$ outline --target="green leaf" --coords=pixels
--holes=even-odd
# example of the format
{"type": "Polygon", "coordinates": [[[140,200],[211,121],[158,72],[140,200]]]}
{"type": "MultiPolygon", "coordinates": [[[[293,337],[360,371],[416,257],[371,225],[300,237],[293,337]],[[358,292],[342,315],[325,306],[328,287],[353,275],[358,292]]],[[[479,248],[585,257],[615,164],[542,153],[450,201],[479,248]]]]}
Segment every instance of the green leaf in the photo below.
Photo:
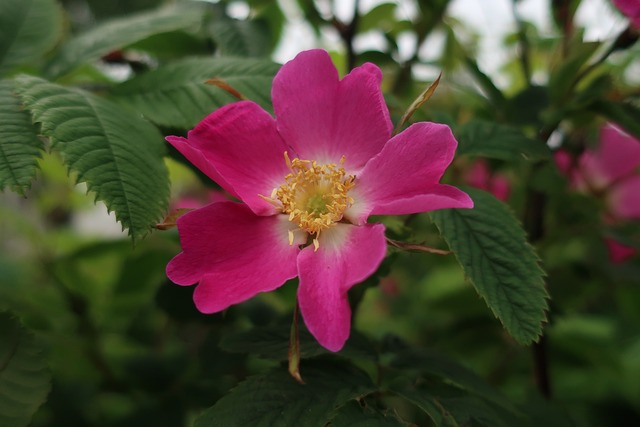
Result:
{"type": "Polygon", "coordinates": [[[153,35],[184,29],[191,29],[199,26],[202,19],[202,9],[194,2],[183,2],[173,7],[166,7],[155,10],[119,18],[100,24],[72,39],[65,44],[47,66],[47,73],[52,76],[57,77],[70,71],[81,64],[95,60],[112,51],[145,39],[153,35]]]}
{"type": "Polygon", "coordinates": [[[21,104],[19,99],[13,92],[14,82],[9,80],[0,81],[0,123],[3,123],[0,127],[0,191],[7,187],[22,194],[29,188],[38,168],[37,161],[40,157],[44,145],[38,137],[35,128],[31,122],[31,117],[29,113],[21,110],[21,104]]]}
{"type": "Polygon", "coordinates": [[[362,406],[356,402],[352,402],[339,409],[336,416],[331,420],[330,427],[397,427],[408,426],[408,424],[402,422],[392,415],[385,415],[370,407],[362,406]]]}
{"type": "Polygon", "coordinates": [[[375,388],[367,374],[353,366],[326,361],[315,360],[304,362],[301,367],[301,373],[306,384],[301,385],[292,378],[284,367],[278,367],[262,375],[252,377],[243,382],[222,398],[212,407],[207,410],[196,420],[195,427],[235,427],[258,426],[262,427],[289,426],[324,427],[329,421],[336,410],[351,401],[362,397],[372,392],[375,388]]]}
{"type": "Polygon", "coordinates": [[[454,133],[459,142],[457,154],[468,154],[504,160],[514,160],[522,158],[529,160],[545,159],[551,157],[551,151],[546,145],[539,141],[529,138],[516,128],[510,126],[477,119],[473,119],[468,122],[455,128],[454,133]]]}
{"type": "Polygon", "coordinates": [[[134,241],[146,234],[154,223],[162,217],[169,196],[168,175],[163,159],[164,150],[163,139],[155,127],[138,117],[123,110],[110,102],[83,91],[66,88],[34,77],[22,76],[17,81],[17,91],[32,114],[35,122],[41,123],[41,132],[52,140],[52,148],[60,152],[69,170],[78,173],[78,182],[86,182],[90,191],[95,191],[97,199],[104,201],[108,209],[115,212],[116,218],[129,232],[134,241]]]}
{"type": "Polygon", "coordinates": [[[270,54],[271,37],[266,21],[254,20],[243,21],[226,18],[221,18],[211,23],[209,29],[212,37],[216,44],[219,53],[223,56],[256,57],[266,57],[270,54]]]}
{"type": "Polygon", "coordinates": [[[56,44],[61,33],[61,26],[62,18],[60,9],[54,0],[1,0],[0,5],[0,76],[19,65],[26,65],[39,59],[56,44]]]}
{"type": "Polygon", "coordinates": [[[561,104],[574,88],[575,79],[581,69],[596,51],[600,45],[600,42],[594,42],[584,43],[580,41],[579,43],[573,43],[571,54],[568,58],[553,70],[550,76],[547,91],[552,102],[561,104]]]}
{"type": "Polygon", "coordinates": [[[45,359],[43,355],[43,348],[39,341],[29,332],[13,317],[6,312],[0,314],[0,425],[7,427],[20,427],[28,425],[33,415],[39,407],[46,399],[50,389],[51,376],[45,359]]]}
{"type": "Polygon", "coordinates": [[[449,384],[453,385],[469,393],[483,398],[514,413],[518,413],[516,407],[503,395],[475,373],[448,357],[431,351],[421,350],[404,350],[397,355],[392,361],[392,366],[401,369],[411,369],[430,376],[434,376],[449,384]]]}
{"type": "MultiPolygon", "coordinates": [[[[235,353],[245,353],[256,354],[264,358],[282,361],[287,360],[288,356],[291,316],[285,316],[285,321],[272,325],[256,327],[246,332],[235,332],[222,338],[220,345],[224,350],[235,353]]],[[[376,359],[376,353],[375,348],[365,336],[353,330],[343,349],[338,354],[347,357],[359,359],[376,359]]],[[[308,358],[330,353],[317,343],[316,339],[309,333],[303,322],[300,322],[299,329],[301,357],[308,358]]]]}
{"type": "Polygon", "coordinates": [[[425,377],[407,384],[402,384],[402,381],[397,381],[390,386],[390,390],[395,394],[405,399],[415,405],[429,416],[437,427],[460,427],[469,425],[491,427],[527,426],[526,420],[522,417],[496,406],[479,396],[471,395],[462,390],[443,381],[425,377]]]}
{"type": "Polygon", "coordinates": [[[112,94],[115,100],[141,113],[154,122],[161,125],[184,128],[191,128],[210,112],[228,103],[239,100],[228,92],[216,86],[205,84],[208,79],[216,78],[226,83],[246,98],[250,99],[260,104],[267,110],[271,110],[270,97],[271,82],[278,69],[278,65],[266,60],[231,58],[193,58],[172,63],[141,75],[114,87],[112,94]]]}
{"type": "Polygon", "coordinates": [[[538,264],[539,260],[533,248],[527,243],[525,233],[521,226],[506,205],[502,203],[489,194],[479,190],[468,188],[466,190],[475,202],[474,209],[451,209],[432,212],[431,217],[461,264],[466,275],[492,311],[500,320],[509,333],[521,344],[528,344],[538,339],[542,329],[542,324],[546,319],[547,301],[548,295],[544,286],[544,273],[538,264]]]}
{"type": "Polygon", "coordinates": [[[606,100],[599,100],[591,106],[591,110],[605,117],[609,120],[621,126],[627,132],[640,139],[640,108],[637,107],[629,103],[608,101],[606,100]]]}

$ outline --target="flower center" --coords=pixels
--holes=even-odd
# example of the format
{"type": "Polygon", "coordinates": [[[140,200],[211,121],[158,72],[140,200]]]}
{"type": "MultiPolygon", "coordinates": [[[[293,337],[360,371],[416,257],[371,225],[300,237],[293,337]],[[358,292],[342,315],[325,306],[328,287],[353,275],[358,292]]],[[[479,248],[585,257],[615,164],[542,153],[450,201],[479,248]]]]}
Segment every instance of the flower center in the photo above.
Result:
{"type": "MultiPolygon", "coordinates": [[[[333,163],[320,165],[315,161],[296,159],[290,160],[285,151],[285,160],[291,172],[285,176],[285,183],[273,191],[270,199],[264,198],[275,204],[285,213],[289,215],[289,221],[293,222],[298,225],[299,229],[313,235],[313,243],[316,251],[319,247],[318,238],[321,231],[329,228],[341,220],[346,209],[353,204],[353,200],[348,194],[349,190],[354,187],[355,176],[347,175],[344,168],[333,163]]],[[[293,243],[293,230],[289,234],[289,243],[293,243]]],[[[345,156],[340,159],[340,165],[344,164],[345,156]]]]}

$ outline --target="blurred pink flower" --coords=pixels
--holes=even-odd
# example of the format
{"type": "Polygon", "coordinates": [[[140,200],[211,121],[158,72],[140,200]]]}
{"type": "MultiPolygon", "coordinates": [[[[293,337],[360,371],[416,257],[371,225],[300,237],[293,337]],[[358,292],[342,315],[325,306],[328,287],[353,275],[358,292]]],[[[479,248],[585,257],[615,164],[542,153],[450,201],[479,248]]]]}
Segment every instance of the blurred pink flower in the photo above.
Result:
{"type": "Polygon", "coordinates": [[[305,324],[321,345],[332,351],[340,351],[349,335],[351,316],[346,291],[376,271],[387,251],[383,224],[367,224],[369,215],[408,214],[446,208],[471,208],[474,204],[467,194],[451,186],[440,184],[439,180],[452,160],[457,144],[448,126],[426,122],[414,124],[392,138],[392,124],[380,88],[382,76],[378,67],[369,63],[358,67],[341,80],[326,51],[312,50],[301,53],[282,67],[273,81],[272,97],[276,120],[251,101],[240,101],[221,108],[209,115],[188,134],[188,138],[170,136],[166,139],[196,166],[242,203],[220,202],[189,212],[178,219],[177,224],[183,251],[167,265],[167,276],[180,286],[198,283],[194,293],[195,305],[204,313],[218,312],[260,293],[276,289],[289,279],[299,276],[298,301],[305,324]]]}
{"type": "Polygon", "coordinates": [[[640,0],[612,0],[614,5],[616,6],[621,13],[628,17],[634,27],[640,28],[640,0]]]}
{"type": "MultiPolygon", "coordinates": [[[[604,220],[610,224],[631,220],[640,219],[640,141],[629,135],[612,124],[607,124],[601,128],[599,146],[593,150],[587,149],[573,165],[571,157],[568,153],[561,151],[557,153],[555,159],[559,169],[569,177],[571,186],[583,192],[587,192],[604,197],[606,208],[604,220]]],[[[633,255],[635,250],[618,242],[607,240],[610,252],[612,262],[621,262],[633,255]]]]}
{"type": "Polygon", "coordinates": [[[492,173],[487,163],[484,159],[478,158],[473,163],[464,175],[464,179],[470,186],[490,192],[498,199],[504,201],[508,199],[510,192],[510,183],[503,175],[492,173]]]}

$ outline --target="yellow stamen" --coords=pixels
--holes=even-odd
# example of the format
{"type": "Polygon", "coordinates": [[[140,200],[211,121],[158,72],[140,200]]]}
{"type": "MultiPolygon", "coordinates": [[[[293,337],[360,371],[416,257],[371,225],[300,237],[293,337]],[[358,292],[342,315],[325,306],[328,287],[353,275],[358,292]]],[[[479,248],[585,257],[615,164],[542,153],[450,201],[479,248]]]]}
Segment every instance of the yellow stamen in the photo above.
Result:
{"type": "MultiPolygon", "coordinates": [[[[278,207],[283,213],[288,215],[289,221],[294,223],[302,230],[313,236],[314,250],[318,250],[320,232],[333,226],[341,220],[346,209],[353,204],[353,198],[348,195],[349,190],[355,186],[355,177],[347,174],[344,168],[333,163],[320,165],[316,161],[302,160],[298,158],[290,159],[286,151],[284,155],[286,164],[291,171],[284,177],[285,183],[273,191],[270,198],[259,196],[278,207]]],[[[293,231],[289,231],[288,238],[292,246],[294,237],[293,231]]],[[[340,158],[340,165],[345,163],[345,155],[340,158]]]]}

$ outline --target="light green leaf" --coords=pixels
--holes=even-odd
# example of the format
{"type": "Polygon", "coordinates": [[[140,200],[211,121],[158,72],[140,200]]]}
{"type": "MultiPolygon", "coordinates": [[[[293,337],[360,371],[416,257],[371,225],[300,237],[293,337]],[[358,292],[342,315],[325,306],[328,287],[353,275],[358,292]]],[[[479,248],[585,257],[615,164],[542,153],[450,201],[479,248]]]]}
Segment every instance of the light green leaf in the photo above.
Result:
{"type": "Polygon", "coordinates": [[[47,73],[54,77],[61,75],[86,62],[93,61],[114,50],[142,40],[153,35],[184,29],[198,28],[202,19],[202,8],[195,2],[182,2],[174,7],[168,7],[115,19],[96,26],[90,30],[77,36],[66,43],[48,65],[47,73]]]}
{"type": "Polygon", "coordinates": [[[524,230],[507,207],[488,193],[474,189],[465,189],[475,202],[474,209],[451,209],[432,212],[431,216],[437,227],[462,266],[466,275],[492,311],[500,320],[509,333],[521,344],[528,344],[537,340],[541,333],[543,323],[546,319],[547,301],[548,295],[544,287],[543,272],[538,264],[539,260],[534,250],[527,242],[524,230]]]}
{"type": "Polygon", "coordinates": [[[112,92],[115,100],[141,113],[154,122],[161,125],[185,128],[191,128],[213,110],[239,99],[219,87],[204,83],[209,79],[217,78],[230,86],[244,97],[258,103],[266,109],[271,111],[270,94],[272,80],[279,67],[270,61],[264,60],[233,58],[191,58],[164,66],[134,78],[115,87],[112,92]]]}
{"type": "Polygon", "coordinates": [[[19,99],[13,92],[14,82],[9,80],[0,81],[0,123],[3,123],[0,127],[0,191],[7,187],[22,194],[29,188],[37,170],[37,161],[40,157],[43,144],[37,135],[35,128],[31,122],[31,117],[29,113],[21,110],[21,104],[19,99]]]}
{"type": "Polygon", "coordinates": [[[250,378],[239,385],[196,419],[195,427],[238,427],[255,426],[265,427],[288,426],[324,427],[334,414],[335,410],[355,399],[365,396],[375,389],[366,373],[352,366],[325,361],[305,361],[301,367],[301,373],[306,384],[301,385],[292,378],[284,367],[278,367],[265,374],[250,378]]]}
{"type": "Polygon", "coordinates": [[[28,425],[33,415],[39,407],[46,399],[50,389],[51,376],[47,366],[47,362],[43,356],[43,347],[34,336],[30,333],[13,317],[4,311],[0,316],[0,424],[4,427],[22,427],[28,425]]]}
{"type": "Polygon", "coordinates": [[[468,154],[504,160],[513,160],[523,158],[529,160],[545,159],[550,157],[551,153],[548,147],[541,142],[527,137],[518,128],[478,119],[473,119],[468,122],[455,128],[454,133],[459,142],[457,154],[468,154]]]}
{"type": "Polygon", "coordinates": [[[17,79],[17,91],[32,114],[34,121],[41,124],[41,132],[52,140],[52,148],[60,152],[67,167],[78,174],[78,181],[87,183],[89,190],[96,192],[96,198],[105,202],[108,209],[115,212],[116,218],[129,232],[134,241],[147,233],[155,222],[161,218],[166,206],[169,193],[167,171],[163,161],[164,148],[163,139],[155,127],[138,117],[125,111],[108,101],[83,91],[66,88],[34,77],[24,76],[17,79]]]}
{"type": "Polygon", "coordinates": [[[16,66],[28,64],[39,59],[56,44],[61,33],[61,24],[62,18],[60,9],[54,0],[1,0],[0,5],[0,75],[4,74],[16,66]]]}

